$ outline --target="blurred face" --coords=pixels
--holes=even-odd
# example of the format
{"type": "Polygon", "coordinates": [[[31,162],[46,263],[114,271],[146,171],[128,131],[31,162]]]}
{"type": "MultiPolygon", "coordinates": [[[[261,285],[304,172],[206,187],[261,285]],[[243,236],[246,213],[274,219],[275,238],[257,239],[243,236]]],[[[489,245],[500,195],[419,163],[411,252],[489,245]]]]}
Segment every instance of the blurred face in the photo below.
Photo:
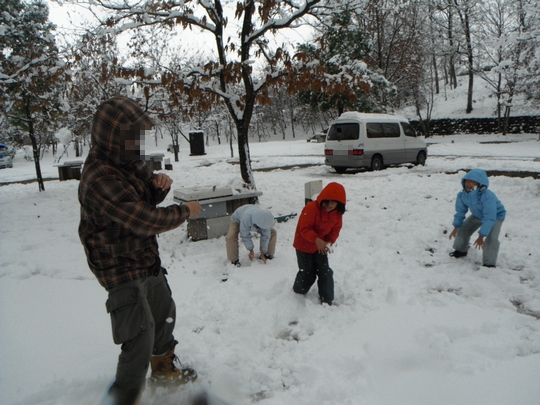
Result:
{"type": "Polygon", "coordinates": [[[333,200],[327,200],[322,203],[322,207],[328,212],[332,211],[337,208],[338,202],[333,200]]]}
{"type": "Polygon", "coordinates": [[[465,180],[465,188],[467,192],[470,192],[476,189],[479,185],[479,183],[475,181],[471,180],[465,180]]]}
{"type": "Polygon", "coordinates": [[[140,126],[132,126],[127,129],[121,131],[121,137],[122,141],[120,145],[120,156],[122,161],[139,160],[145,159],[144,152],[144,148],[140,149],[142,144],[143,148],[144,146],[144,140],[145,134],[150,130],[140,126]]]}

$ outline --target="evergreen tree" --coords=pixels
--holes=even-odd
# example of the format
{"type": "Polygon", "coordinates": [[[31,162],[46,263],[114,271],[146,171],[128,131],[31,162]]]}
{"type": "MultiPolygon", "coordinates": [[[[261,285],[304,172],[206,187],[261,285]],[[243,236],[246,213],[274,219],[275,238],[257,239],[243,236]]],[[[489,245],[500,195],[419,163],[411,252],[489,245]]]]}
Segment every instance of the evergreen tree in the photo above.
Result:
{"type": "Polygon", "coordinates": [[[75,136],[75,146],[78,154],[82,153],[82,146],[90,139],[93,117],[99,105],[111,97],[119,95],[126,95],[126,86],[117,80],[121,73],[118,68],[122,63],[118,61],[120,53],[115,36],[109,33],[97,35],[91,32],[85,32],[74,45],[70,53],[71,79],[66,91],[66,95],[69,99],[70,109],[68,120],[69,126],[75,136]]]}
{"type": "Polygon", "coordinates": [[[2,51],[0,55],[0,81],[2,85],[0,89],[0,101],[3,105],[3,111],[11,124],[25,131],[31,139],[39,190],[44,191],[44,186],[40,166],[40,152],[44,145],[52,141],[55,127],[55,122],[60,114],[60,89],[57,85],[63,69],[58,57],[58,52],[53,34],[54,25],[48,22],[48,6],[41,1],[26,3],[19,0],[10,0],[0,3],[0,25],[4,28],[0,36],[0,44],[2,51]]]}
{"type": "Polygon", "coordinates": [[[381,96],[386,92],[394,92],[393,86],[379,73],[369,69],[364,60],[368,59],[371,49],[368,36],[356,24],[350,11],[347,10],[333,16],[329,25],[324,30],[316,45],[304,43],[299,46],[298,51],[306,55],[311,62],[316,61],[326,75],[341,76],[341,86],[323,87],[316,80],[308,89],[298,92],[299,103],[309,105],[312,109],[324,112],[335,110],[338,116],[346,110],[354,110],[366,112],[381,112],[385,110],[385,98],[381,96]]]}

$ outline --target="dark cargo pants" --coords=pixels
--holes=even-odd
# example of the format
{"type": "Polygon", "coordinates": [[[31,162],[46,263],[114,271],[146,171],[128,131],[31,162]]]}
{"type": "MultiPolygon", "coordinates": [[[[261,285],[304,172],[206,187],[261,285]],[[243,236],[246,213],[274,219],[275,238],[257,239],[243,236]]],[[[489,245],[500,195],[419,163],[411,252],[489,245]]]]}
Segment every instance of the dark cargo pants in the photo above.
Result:
{"type": "Polygon", "coordinates": [[[319,253],[307,253],[296,250],[297,259],[299,270],[296,276],[293,288],[294,292],[301,294],[306,294],[317,279],[319,296],[322,303],[326,303],[331,304],[334,298],[334,288],[333,271],[329,266],[328,255],[319,253]]]}
{"type": "Polygon", "coordinates": [[[118,360],[115,382],[111,388],[111,393],[114,397],[115,404],[128,405],[134,402],[141,391],[144,387],[149,364],[152,354],[157,355],[165,354],[175,346],[176,342],[173,337],[176,315],[176,308],[165,276],[166,272],[163,268],[156,276],[150,276],[133,281],[112,289],[108,291],[109,295],[106,306],[111,318],[113,339],[116,344],[121,344],[121,353],[118,360]]]}

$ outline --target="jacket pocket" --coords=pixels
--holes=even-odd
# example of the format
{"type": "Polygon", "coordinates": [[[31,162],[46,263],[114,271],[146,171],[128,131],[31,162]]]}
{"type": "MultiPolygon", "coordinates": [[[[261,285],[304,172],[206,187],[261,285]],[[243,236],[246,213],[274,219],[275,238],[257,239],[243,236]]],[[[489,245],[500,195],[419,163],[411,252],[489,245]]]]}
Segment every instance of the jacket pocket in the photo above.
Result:
{"type": "Polygon", "coordinates": [[[131,340],[149,327],[149,319],[145,307],[145,303],[141,297],[138,288],[124,288],[109,293],[109,297],[106,303],[107,312],[110,313],[113,338],[115,344],[121,344],[131,340]]]}

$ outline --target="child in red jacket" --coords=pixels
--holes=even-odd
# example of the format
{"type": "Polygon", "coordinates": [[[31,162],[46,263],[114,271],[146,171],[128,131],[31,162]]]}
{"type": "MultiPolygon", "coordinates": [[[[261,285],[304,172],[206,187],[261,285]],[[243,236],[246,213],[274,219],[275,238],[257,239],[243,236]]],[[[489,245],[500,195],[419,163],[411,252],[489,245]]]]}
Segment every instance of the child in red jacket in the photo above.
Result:
{"type": "Polygon", "coordinates": [[[305,295],[318,277],[318,289],[321,302],[331,305],[334,298],[334,287],[333,272],[328,263],[328,255],[330,248],[338,238],[342,225],[342,216],[345,212],[346,194],[344,187],[340,183],[332,182],[323,189],[315,201],[309,202],[303,209],[298,221],[293,244],[296,250],[299,269],[293,287],[294,292],[305,295]]]}

